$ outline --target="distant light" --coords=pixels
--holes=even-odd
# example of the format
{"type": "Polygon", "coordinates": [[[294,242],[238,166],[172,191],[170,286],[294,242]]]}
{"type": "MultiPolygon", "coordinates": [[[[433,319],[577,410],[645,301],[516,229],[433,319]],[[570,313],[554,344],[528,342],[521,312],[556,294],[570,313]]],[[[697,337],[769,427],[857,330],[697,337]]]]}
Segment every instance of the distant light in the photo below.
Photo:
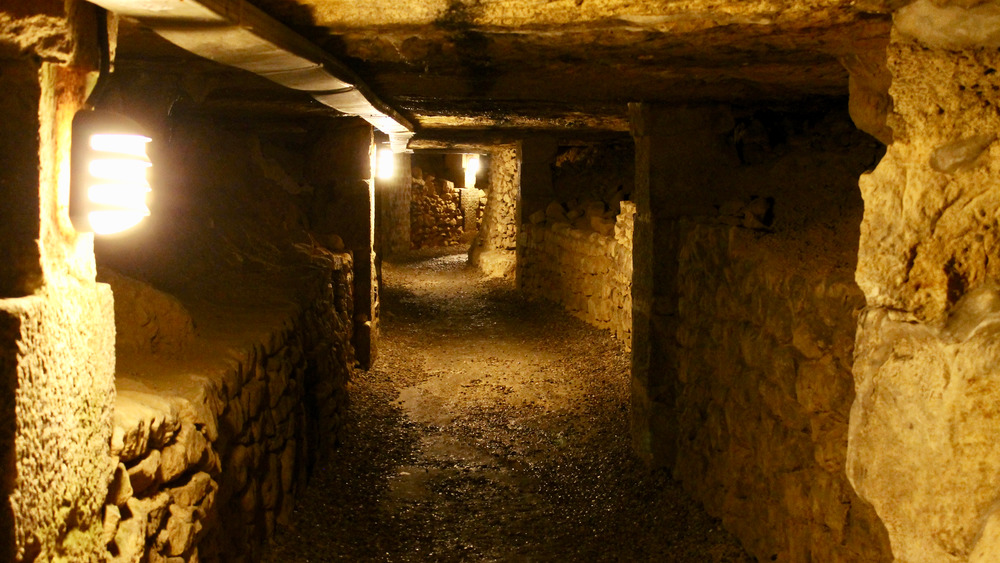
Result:
{"type": "Polygon", "coordinates": [[[105,112],[83,111],[75,116],[73,125],[72,168],[70,214],[75,227],[82,231],[92,231],[98,234],[111,234],[133,227],[150,214],[146,199],[151,190],[147,177],[151,165],[145,147],[152,139],[134,132],[138,126],[126,118],[105,112]]]}
{"type": "Polygon", "coordinates": [[[378,151],[377,158],[377,179],[386,180],[392,179],[395,175],[395,156],[391,149],[383,148],[378,151]]]}
{"type": "Polygon", "coordinates": [[[475,187],[477,175],[480,169],[480,159],[478,154],[463,154],[463,165],[465,172],[465,188],[471,188],[475,187]]]}

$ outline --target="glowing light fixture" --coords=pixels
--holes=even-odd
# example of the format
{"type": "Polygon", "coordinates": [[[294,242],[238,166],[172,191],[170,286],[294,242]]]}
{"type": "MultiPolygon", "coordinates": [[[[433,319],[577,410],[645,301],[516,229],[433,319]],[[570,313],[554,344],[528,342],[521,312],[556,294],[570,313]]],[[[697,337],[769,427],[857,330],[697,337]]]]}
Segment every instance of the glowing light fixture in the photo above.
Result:
{"type": "Polygon", "coordinates": [[[463,166],[465,173],[465,188],[471,188],[475,187],[477,175],[480,169],[480,159],[478,154],[463,154],[463,166]]]}
{"type": "Polygon", "coordinates": [[[152,165],[147,155],[146,146],[152,139],[139,133],[139,126],[128,118],[108,112],[85,110],[76,114],[73,123],[71,158],[71,177],[70,216],[76,230],[104,234],[112,234],[133,227],[150,214],[146,199],[151,189],[146,175],[152,165]]]}
{"type": "Polygon", "coordinates": [[[388,180],[393,178],[395,174],[395,156],[392,150],[387,148],[383,148],[378,150],[377,159],[377,178],[383,180],[388,180]]]}

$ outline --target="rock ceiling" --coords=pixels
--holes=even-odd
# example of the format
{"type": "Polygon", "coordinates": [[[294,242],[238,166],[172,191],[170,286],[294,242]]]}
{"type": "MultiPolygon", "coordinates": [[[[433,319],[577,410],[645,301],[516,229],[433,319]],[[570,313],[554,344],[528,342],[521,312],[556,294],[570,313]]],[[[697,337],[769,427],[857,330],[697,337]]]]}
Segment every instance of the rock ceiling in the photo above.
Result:
{"type": "MultiPolygon", "coordinates": [[[[250,0],[259,8],[333,54],[360,75],[374,92],[417,124],[423,136],[526,130],[626,131],[628,101],[676,102],[719,101],[738,102],[792,102],[813,96],[847,96],[848,77],[840,58],[885,47],[889,35],[890,11],[902,3],[886,0],[464,0],[250,0]]],[[[308,101],[278,93],[261,94],[270,87],[250,79],[215,79],[228,85],[203,98],[203,104],[252,106],[255,94],[273,103],[299,104],[301,111],[317,111],[308,101]]],[[[126,60],[165,60],[178,54],[168,46],[160,46],[140,31],[124,27],[119,54],[126,60]]]]}

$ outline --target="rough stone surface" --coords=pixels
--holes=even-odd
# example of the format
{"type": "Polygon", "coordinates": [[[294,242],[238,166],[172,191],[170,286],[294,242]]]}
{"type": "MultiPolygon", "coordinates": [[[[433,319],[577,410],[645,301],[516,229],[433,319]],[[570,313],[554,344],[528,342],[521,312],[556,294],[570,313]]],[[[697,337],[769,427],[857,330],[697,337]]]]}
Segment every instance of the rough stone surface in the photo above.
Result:
{"type": "Polygon", "coordinates": [[[412,155],[403,153],[394,155],[395,163],[395,175],[390,179],[376,179],[376,231],[377,253],[384,258],[409,250],[411,237],[410,230],[411,186],[411,177],[412,155]]]}
{"type": "Polygon", "coordinates": [[[810,263],[808,247],[793,240],[757,235],[746,228],[683,223],[678,264],[679,320],[676,336],[680,348],[678,366],[678,449],[674,474],[762,561],[890,561],[886,532],[871,507],[855,495],[845,473],[848,415],[853,396],[851,371],[854,325],[864,302],[847,265],[832,270],[822,263],[810,263]]]}
{"type": "MultiPolygon", "coordinates": [[[[122,517],[109,547],[110,561],[158,560],[176,556],[186,560],[217,561],[243,557],[257,558],[273,533],[280,506],[291,506],[298,491],[303,487],[306,470],[335,442],[346,400],[344,388],[353,367],[350,316],[351,267],[349,255],[334,255],[327,263],[329,281],[317,283],[312,293],[300,294],[303,304],[298,314],[271,322],[273,332],[234,355],[240,358],[192,380],[180,373],[164,373],[151,378],[125,370],[119,374],[121,412],[138,413],[142,416],[116,416],[116,435],[124,436],[120,451],[143,456],[127,470],[129,488],[118,486],[108,498],[108,511],[123,503],[135,508],[122,517]],[[231,390],[222,382],[242,380],[232,373],[250,374],[231,390]],[[155,432],[175,420],[173,433],[155,432]],[[216,433],[207,432],[209,427],[219,427],[216,433]]],[[[126,366],[137,366],[137,358],[129,358],[126,366]]],[[[212,348],[217,355],[226,351],[212,348]]]]}
{"type": "Polygon", "coordinates": [[[895,140],[875,171],[862,177],[860,185],[866,203],[856,278],[869,306],[859,322],[854,372],[857,395],[851,413],[847,471],[857,492],[873,504],[886,526],[898,561],[913,562],[983,561],[997,559],[996,506],[1000,496],[1000,462],[995,439],[1000,430],[995,412],[1000,390],[993,375],[1000,352],[996,345],[998,220],[1000,205],[994,182],[1000,170],[1000,148],[993,140],[1000,130],[996,108],[1000,100],[999,57],[995,48],[968,47],[968,41],[985,46],[996,23],[996,3],[985,3],[968,9],[943,3],[917,2],[899,16],[888,56],[894,111],[890,118],[895,140]]]}
{"type": "Polygon", "coordinates": [[[884,560],[890,553],[877,521],[851,493],[843,469],[850,382],[848,370],[858,294],[850,288],[854,244],[862,209],[855,185],[857,176],[880,157],[876,141],[853,128],[844,109],[819,105],[815,114],[784,114],[763,108],[740,114],[733,108],[636,108],[636,190],[631,196],[637,207],[633,239],[633,436],[638,449],[673,469],[692,493],[726,521],[757,558],[794,561],[835,558],[884,560]],[[841,281],[837,290],[825,285],[824,278],[841,281]]]}
{"type": "Polygon", "coordinates": [[[487,197],[479,231],[471,246],[469,253],[470,262],[491,276],[505,276],[514,274],[516,258],[515,254],[517,235],[520,168],[516,147],[497,148],[491,152],[487,197]]]}
{"type": "Polygon", "coordinates": [[[321,561],[639,561],[681,563],[748,563],[754,560],[663,471],[652,471],[628,448],[628,359],[619,341],[561,311],[555,303],[527,302],[509,279],[487,278],[448,249],[423,249],[385,263],[386,340],[379,365],[353,380],[343,444],[325,465],[318,467],[289,527],[279,534],[265,562],[302,563],[321,561]]]}
{"type": "Polygon", "coordinates": [[[193,339],[194,327],[190,315],[176,298],[155,289],[147,284],[116,272],[108,268],[100,268],[98,274],[98,281],[109,284],[116,297],[115,308],[116,323],[129,326],[129,330],[120,331],[116,336],[116,350],[139,349],[143,352],[150,353],[177,354],[193,339]]]}
{"type": "Polygon", "coordinates": [[[4,94],[0,95],[0,116],[11,136],[0,143],[0,199],[5,200],[0,217],[0,256],[4,256],[0,281],[0,469],[5,477],[0,482],[0,561],[89,561],[100,557],[105,530],[104,495],[117,463],[108,455],[115,370],[113,300],[110,288],[94,281],[95,262],[92,236],[74,232],[67,217],[69,143],[72,117],[88,96],[87,82],[94,68],[94,11],[88,4],[72,2],[44,4],[14,2],[0,9],[0,73],[4,94]]]}
{"type": "Polygon", "coordinates": [[[604,205],[600,201],[600,214],[588,216],[578,208],[569,212],[587,220],[576,227],[558,217],[554,220],[523,225],[518,280],[519,287],[529,295],[544,298],[559,303],[572,314],[593,325],[610,331],[628,348],[631,343],[632,317],[631,285],[632,281],[632,237],[635,206],[630,201],[620,201],[620,212],[615,219],[604,218],[604,205]],[[606,226],[611,227],[602,232],[598,230],[606,226]]]}
{"type": "Polygon", "coordinates": [[[668,102],[680,100],[798,99],[812,95],[845,95],[848,77],[837,58],[871,48],[887,36],[890,9],[904,2],[880,0],[825,0],[809,2],[716,0],[652,1],[605,0],[567,1],[523,0],[479,3],[379,0],[362,4],[347,0],[254,0],[256,4],[296,28],[308,32],[349,63],[391,102],[412,113],[423,128],[526,129],[627,129],[624,100],[668,102]]]}
{"type": "Polygon", "coordinates": [[[474,233],[479,217],[482,212],[480,201],[484,194],[478,189],[456,188],[451,181],[436,178],[428,174],[419,174],[419,169],[414,168],[415,174],[412,181],[410,218],[411,248],[443,246],[454,246],[467,239],[466,232],[474,233]],[[468,217],[463,201],[470,198],[475,198],[476,204],[472,209],[472,217],[468,217]],[[471,231],[465,227],[470,220],[473,226],[471,231]]]}
{"type": "Polygon", "coordinates": [[[18,350],[3,354],[2,371],[5,381],[5,419],[18,422],[12,443],[3,439],[14,455],[6,458],[10,475],[21,475],[8,494],[15,523],[16,560],[50,559],[61,557],[84,560],[99,552],[104,495],[91,492],[106,490],[115,466],[107,450],[111,424],[111,406],[104,398],[114,397],[114,377],[112,296],[108,286],[91,284],[58,288],[49,286],[38,296],[0,301],[4,338],[18,350]]]}

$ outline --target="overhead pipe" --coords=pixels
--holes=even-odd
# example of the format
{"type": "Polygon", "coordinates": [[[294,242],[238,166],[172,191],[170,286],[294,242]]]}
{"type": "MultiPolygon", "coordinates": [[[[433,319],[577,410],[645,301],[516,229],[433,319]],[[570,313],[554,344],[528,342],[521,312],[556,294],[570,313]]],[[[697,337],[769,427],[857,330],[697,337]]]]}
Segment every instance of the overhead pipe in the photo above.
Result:
{"type": "Polygon", "coordinates": [[[361,117],[390,137],[390,145],[394,152],[404,152],[408,141],[414,134],[413,125],[395,110],[379,100],[354,72],[321,48],[285,26],[245,0],[89,0],[94,3],[121,16],[134,18],[167,40],[190,52],[225,65],[247,70],[291,89],[307,92],[321,103],[345,114],[361,117]]]}

